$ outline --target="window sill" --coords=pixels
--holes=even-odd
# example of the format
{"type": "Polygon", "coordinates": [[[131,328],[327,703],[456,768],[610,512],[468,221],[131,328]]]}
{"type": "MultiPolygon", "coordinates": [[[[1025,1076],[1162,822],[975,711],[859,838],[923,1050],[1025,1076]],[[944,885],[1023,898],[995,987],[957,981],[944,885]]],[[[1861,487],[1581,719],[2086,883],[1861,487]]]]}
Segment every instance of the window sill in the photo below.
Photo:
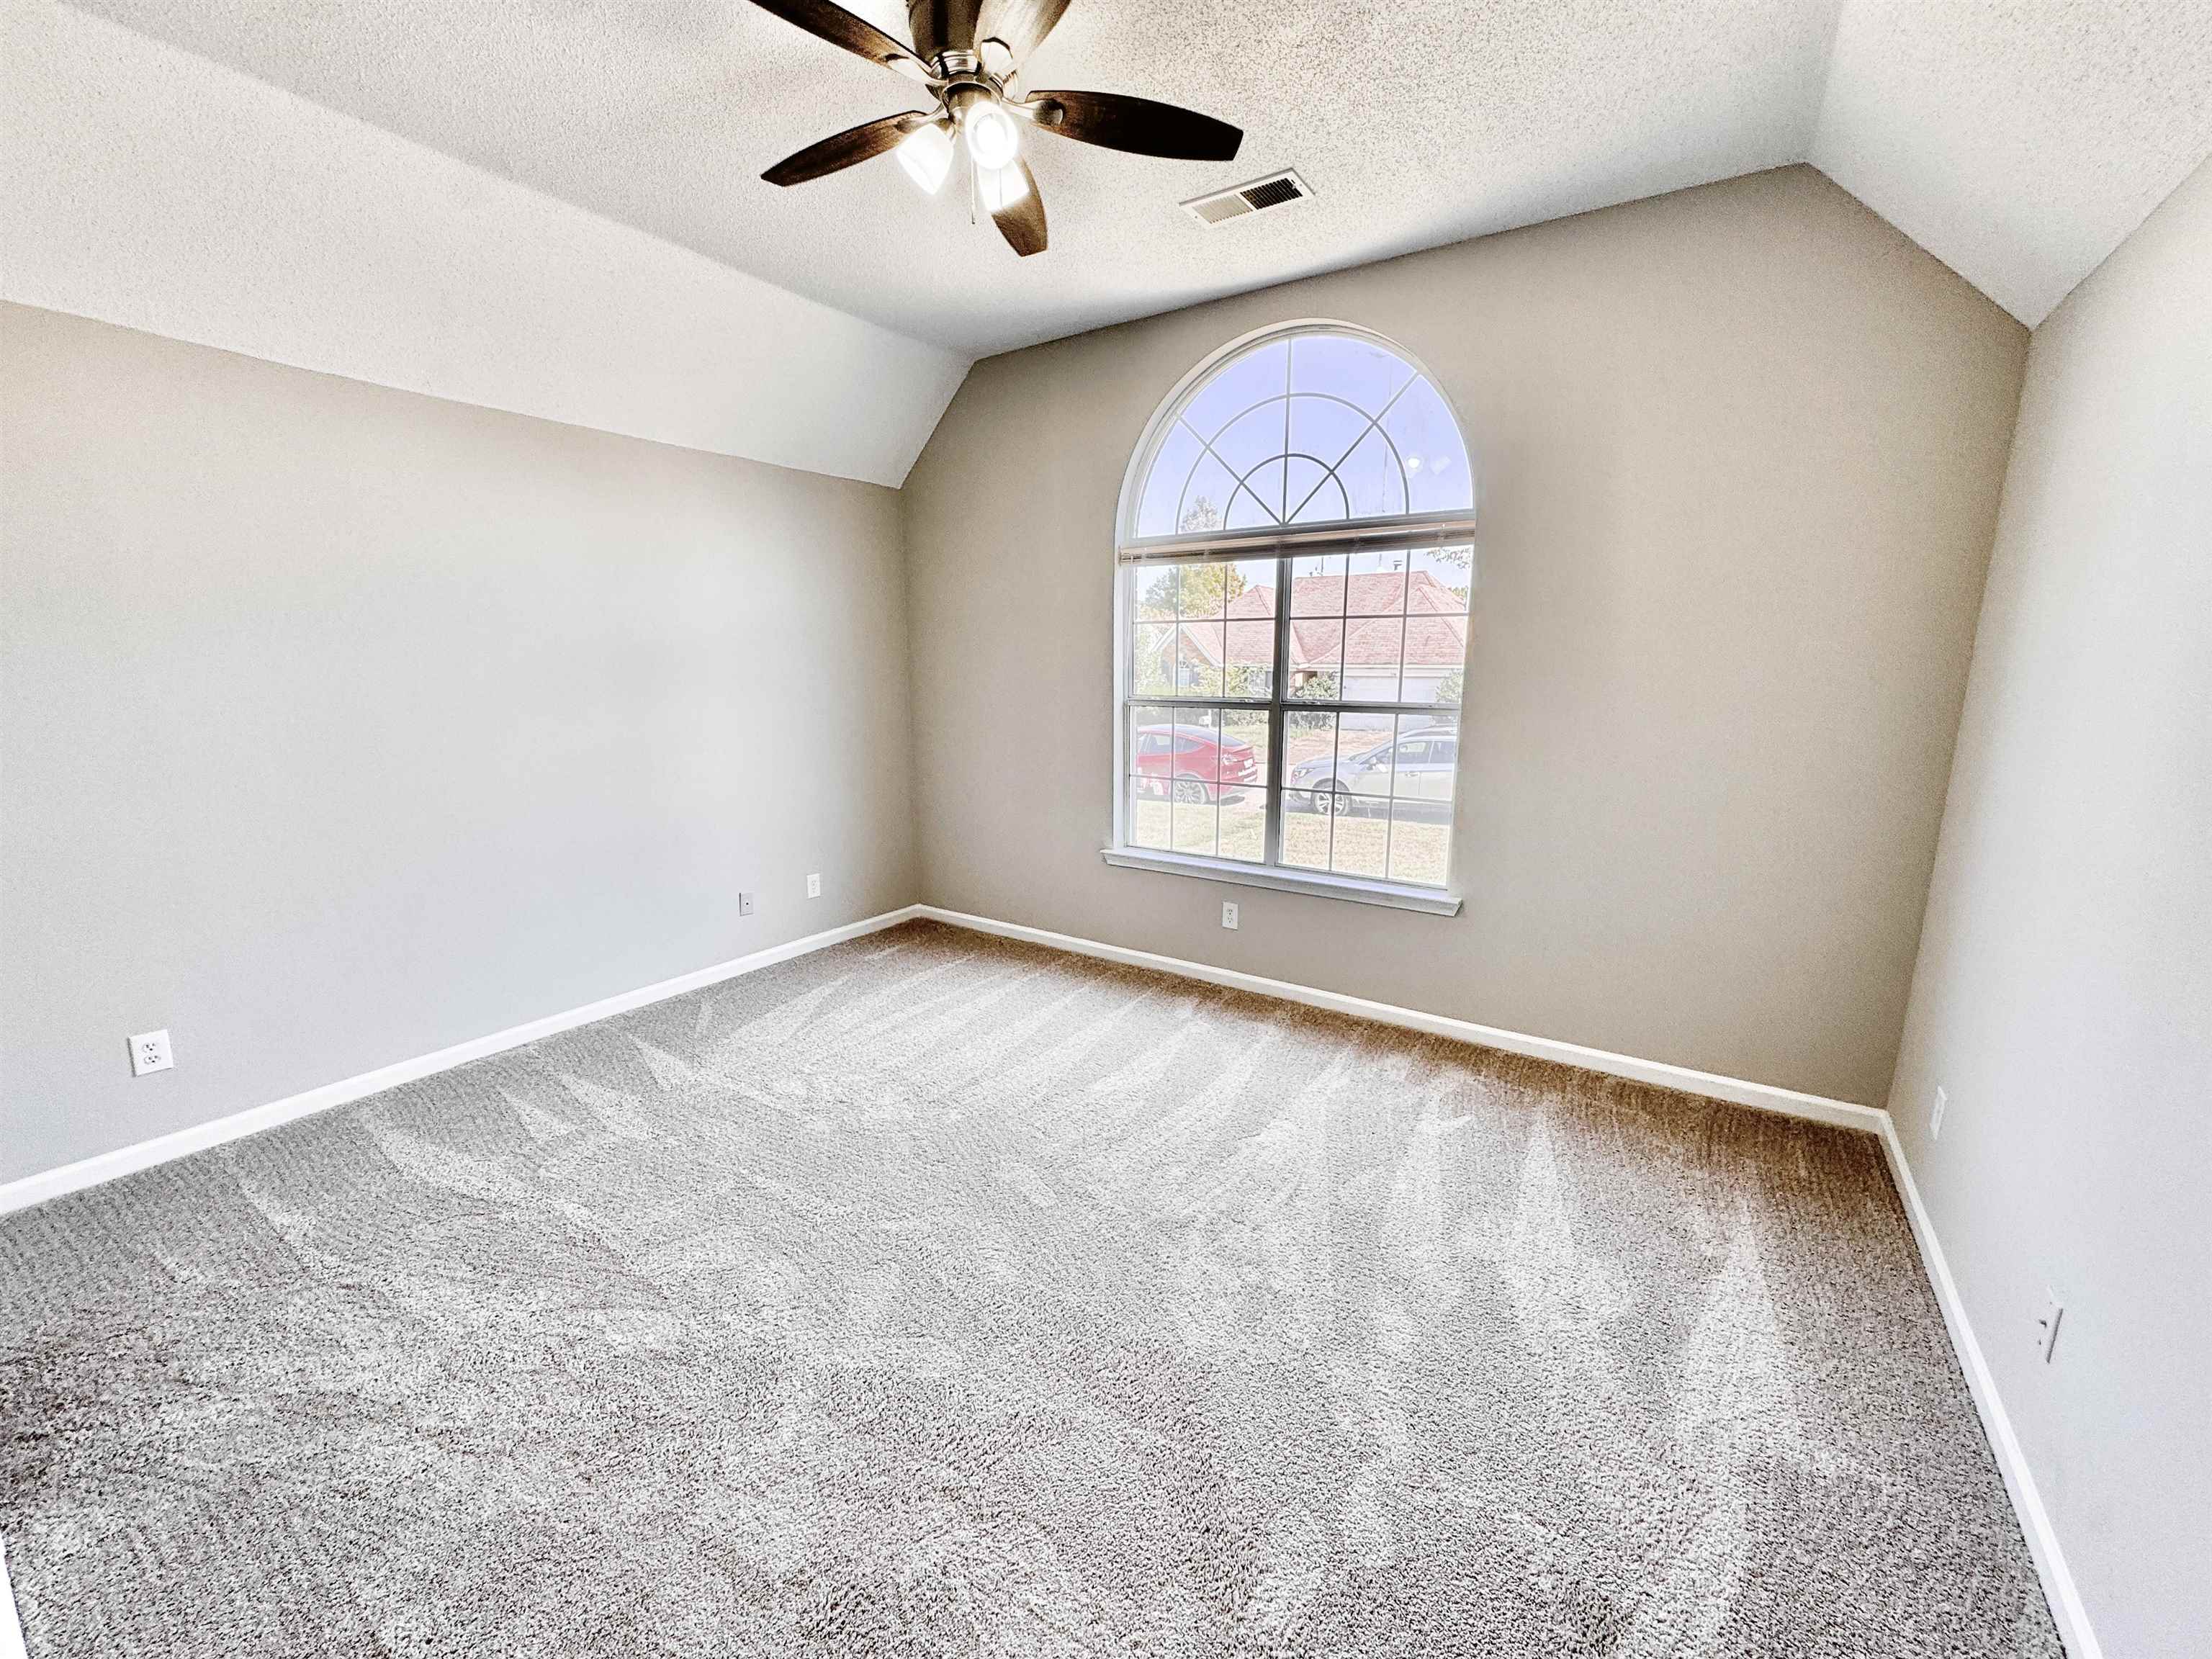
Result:
{"type": "Polygon", "coordinates": [[[1439,890],[1324,874],[1253,866],[1234,861],[1122,848],[1102,848],[1102,860],[1113,866],[1146,870],[1445,916],[1458,915],[1463,902],[1459,896],[1439,890]]]}

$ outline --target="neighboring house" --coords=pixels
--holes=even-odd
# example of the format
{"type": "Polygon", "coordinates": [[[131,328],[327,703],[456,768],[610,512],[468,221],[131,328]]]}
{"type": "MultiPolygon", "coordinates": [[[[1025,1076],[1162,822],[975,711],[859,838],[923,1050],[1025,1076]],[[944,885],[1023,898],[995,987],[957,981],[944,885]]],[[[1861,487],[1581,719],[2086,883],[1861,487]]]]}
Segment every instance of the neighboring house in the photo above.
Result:
{"type": "MultiPolygon", "coordinates": [[[[1293,581],[1290,667],[1340,676],[1341,689],[1334,697],[1351,701],[1432,702],[1442,683],[1465,665],[1468,622],[1462,596],[1422,569],[1405,577],[1406,611],[1396,611],[1401,579],[1396,573],[1356,575],[1346,579],[1325,575],[1299,577],[1293,581]]],[[[1223,666],[1267,671],[1272,666],[1275,590],[1254,585],[1229,603],[1225,623],[1188,622],[1161,634],[1156,648],[1160,677],[1185,695],[1209,695],[1223,666]]]]}

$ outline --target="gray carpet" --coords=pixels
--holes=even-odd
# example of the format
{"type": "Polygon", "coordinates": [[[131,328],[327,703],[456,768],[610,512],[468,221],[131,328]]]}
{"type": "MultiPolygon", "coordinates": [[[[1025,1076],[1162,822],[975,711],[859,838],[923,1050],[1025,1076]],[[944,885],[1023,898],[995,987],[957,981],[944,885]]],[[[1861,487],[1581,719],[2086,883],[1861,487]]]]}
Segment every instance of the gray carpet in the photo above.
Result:
{"type": "Polygon", "coordinates": [[[2058,1642],[1872,1139],[921,924],[854,942],[0,1221],[0,1512],[33,1659],[339,1655],[1526,1655],[2054,1656],[2058,1642]]]}

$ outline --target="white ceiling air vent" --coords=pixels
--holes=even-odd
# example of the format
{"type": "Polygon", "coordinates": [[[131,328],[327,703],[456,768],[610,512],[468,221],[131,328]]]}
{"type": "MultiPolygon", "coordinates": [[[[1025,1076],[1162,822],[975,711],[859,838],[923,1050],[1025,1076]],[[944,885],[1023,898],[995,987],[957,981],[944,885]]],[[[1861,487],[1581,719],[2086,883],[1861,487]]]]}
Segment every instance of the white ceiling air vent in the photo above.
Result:
{"type": "Polygon", "coordinates": [[[1314,192],[1294,171],[1287,169],[1231,188],[1182,203],[1182,207],[1204,223],[1214,226],[1231,219],[1308,199],[1314,192]]]}

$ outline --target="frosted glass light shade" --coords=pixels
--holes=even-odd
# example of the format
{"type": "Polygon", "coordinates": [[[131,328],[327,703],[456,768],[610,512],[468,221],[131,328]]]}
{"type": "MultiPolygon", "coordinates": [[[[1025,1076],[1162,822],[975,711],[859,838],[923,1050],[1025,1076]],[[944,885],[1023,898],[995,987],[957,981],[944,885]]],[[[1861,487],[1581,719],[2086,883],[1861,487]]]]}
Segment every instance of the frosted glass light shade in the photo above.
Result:
{"type": "Polygon", "coordinates": [[[977,179],[979,193],[987,211],[995,214],[1026,198],[1030,191],[1025,171],[1018,166],[1008,166],[994,170],[979,170],[977,179]]]}
{"type": "Polygon", "coordinates": [[[924,192],[933,194],[941,187],[951,165],[955,150],[951,138],[941,127],[933,123],[916,129],[896,146],[895,152],[904,171],[924,192]]]}
{"type": "Polygon", "coordinates": [[[1019,135],[1014,118],[995,103],[979,100],[968,109],[963,122],[966,141],[971,155],[979,167],[987,172],[1002,169],[1013,161],[1019,149],[1019,135]]]}

